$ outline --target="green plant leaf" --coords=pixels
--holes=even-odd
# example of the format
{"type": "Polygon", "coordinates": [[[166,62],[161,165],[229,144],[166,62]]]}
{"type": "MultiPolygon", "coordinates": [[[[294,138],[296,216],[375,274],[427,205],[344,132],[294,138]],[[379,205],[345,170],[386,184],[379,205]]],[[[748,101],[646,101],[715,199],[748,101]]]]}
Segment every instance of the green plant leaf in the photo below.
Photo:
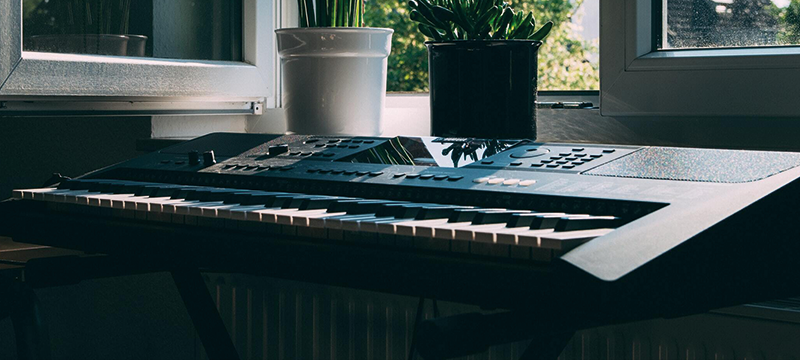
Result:
{"type": "MultiPolygon", "coordinates": [[[[533,14],[531,11],[524,19],[520,21],[520,22],[516,28],[513,32],[509,34],[508,39],[526,39],[530,33],[531,29],[531,19],[533,18],[533,14]]],[[[522,14],[521,12],[517,14],[522,14]]]]}
{"type": "Polygon", "coordinates": [[[413,20],[418,22],[422,25],[425,25],[434,28],[438,27],[438,26],[425,17],[418,11],[416,10],[412,10],[410,17],[413,20]]]}
{"type": "Polygon", "coordinates": [[[452,22],[455,17],[455,14],[450,10],[440,6],[436,5],[431,8],[431,9],[434,15],[439,19],[444,22],[452,22]]]}
{"type": "Polygon", "coordinates": [[[447,24],[439,19],[435,16],[432,10],[432,5],[425,2],[421,2],[419,7],[416,10],[433,24],[438,28],[443,28],[441,29],[447,28],[447,24]]]}
{"type": "Polygon", "coordinates": [[[491,8],[479,18],[475,23],[475,27],[478,38],[483,38],[487,34],[490,29],[490,23],[500,12],[500,8],[495,6],[491,8]]]}
{"type": "Polygon", "coordinates": [[[509,25],[514,15],[513,10],[507,7],[503,11],[503,12],[499,18],[499,22],[494,34],[493,39],[504,39],[506,35],[509,25]]]}
{"type": "Polygon", "coordinates": [[[472,24],[467,15],[461,3],[461,0],[452,0],[453,6],[453,11],[456,16],[454,20],[458,26],[462,27],[466,31],[469,36],[474,32],[472,24]]]}
{"type": "Polygon", "coordinates": [[[548,22],[544,24],[541,28],[529,37],[530,40],[542,41],[550,32],[552,28],[554,25],[552,21],[548,21],[548,22]]]}
{"type": "Polygon", "coordinates": [[[430,38],[432,38],[437,41],[442,41],[443,39],[441,35],[437,32],[435,28],[423,24],[419,24],[418,27],[421,33],[430,38]]]}

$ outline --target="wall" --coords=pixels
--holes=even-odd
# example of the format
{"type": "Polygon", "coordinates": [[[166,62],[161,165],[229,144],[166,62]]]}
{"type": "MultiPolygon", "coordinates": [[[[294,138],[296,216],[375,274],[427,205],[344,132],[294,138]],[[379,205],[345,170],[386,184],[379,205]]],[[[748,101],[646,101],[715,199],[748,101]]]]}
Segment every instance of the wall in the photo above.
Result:
{"type": "Polygon", "coordinates": [[[67,176],[77,176],[93,170],[125,160],[136,155],[135,146],[136,139],[149,138],[151,130],[149,117],[93,118],[62,118],[54,117],[40,118],[0,117],[0,168],[2,172],[0,179],[0,198],[4,199],[10,197],[12,188],[23,188],[40,187],[55,171],[67,176]]]}

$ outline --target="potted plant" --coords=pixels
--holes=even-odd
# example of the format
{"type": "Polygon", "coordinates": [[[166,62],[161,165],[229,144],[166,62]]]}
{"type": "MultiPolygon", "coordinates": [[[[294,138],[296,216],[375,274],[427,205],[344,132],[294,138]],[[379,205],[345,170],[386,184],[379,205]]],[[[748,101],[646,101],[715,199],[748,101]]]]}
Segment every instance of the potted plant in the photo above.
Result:
{"type": "Polygon", "coordinates": [[[437,136],[495,138],[536,138],[537,52],[554,23],[548,22],[538,29],[532,12],[515,12],[508,3],[498,0],[410,0],[411,19],[419,23],[418,28],[430,41],[426,42],[429,56],[429,80],[431,111],[431,134],[437,136]]]}
{"type": "Polygon", "coordinates": [[[299,10],[299,28],[283,29],[276,30],[278,47],[283,73],[282,105],[286,114],[288,132],[304,134],[380,135],[382,131],[382,115],[386,89],[387,59],[390,52],[392,29],[363,27],[364,0],[298,0],[299,10]]]}

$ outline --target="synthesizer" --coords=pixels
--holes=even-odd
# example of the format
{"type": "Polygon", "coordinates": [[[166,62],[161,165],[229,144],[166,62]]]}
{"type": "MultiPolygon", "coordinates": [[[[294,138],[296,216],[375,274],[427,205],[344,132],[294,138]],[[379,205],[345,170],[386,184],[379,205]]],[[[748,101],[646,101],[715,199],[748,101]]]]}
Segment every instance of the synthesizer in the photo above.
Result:
{"type": "Polygon", "coordinates": [[[216,133],[199,138],[43,188],[14,190],[13,198],[0,203],[0,233],[19,241],[135,258],[143,262],[160,259],[191,261],[206,269],[241,272],[474,304],[487,308],[528,309],[545,317],[568,314],[588,325],[694,313],[720,307],[797,294],[800,274],[799,182],[800,153],[587,144],[539,143],[526,140],[493,140],[423,137],[350,137],[216,133]]]}

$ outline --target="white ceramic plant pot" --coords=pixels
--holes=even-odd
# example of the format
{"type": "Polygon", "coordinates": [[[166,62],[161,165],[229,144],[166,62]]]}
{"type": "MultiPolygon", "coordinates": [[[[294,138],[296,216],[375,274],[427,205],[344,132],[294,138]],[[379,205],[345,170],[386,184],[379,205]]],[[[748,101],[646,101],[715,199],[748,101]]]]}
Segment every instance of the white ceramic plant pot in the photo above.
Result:
{"type": "Polygon", "coordinates": [[[283,84],[282,101],[286,114],[288,131],[299,134],[344,135],[380,135],[382,131],[382,115],[385,97],[387,72],[387,59],[390,52],[392,29],[374,28],[294,28],[276,30],[278,49],[283,70],[283,84]]]}

